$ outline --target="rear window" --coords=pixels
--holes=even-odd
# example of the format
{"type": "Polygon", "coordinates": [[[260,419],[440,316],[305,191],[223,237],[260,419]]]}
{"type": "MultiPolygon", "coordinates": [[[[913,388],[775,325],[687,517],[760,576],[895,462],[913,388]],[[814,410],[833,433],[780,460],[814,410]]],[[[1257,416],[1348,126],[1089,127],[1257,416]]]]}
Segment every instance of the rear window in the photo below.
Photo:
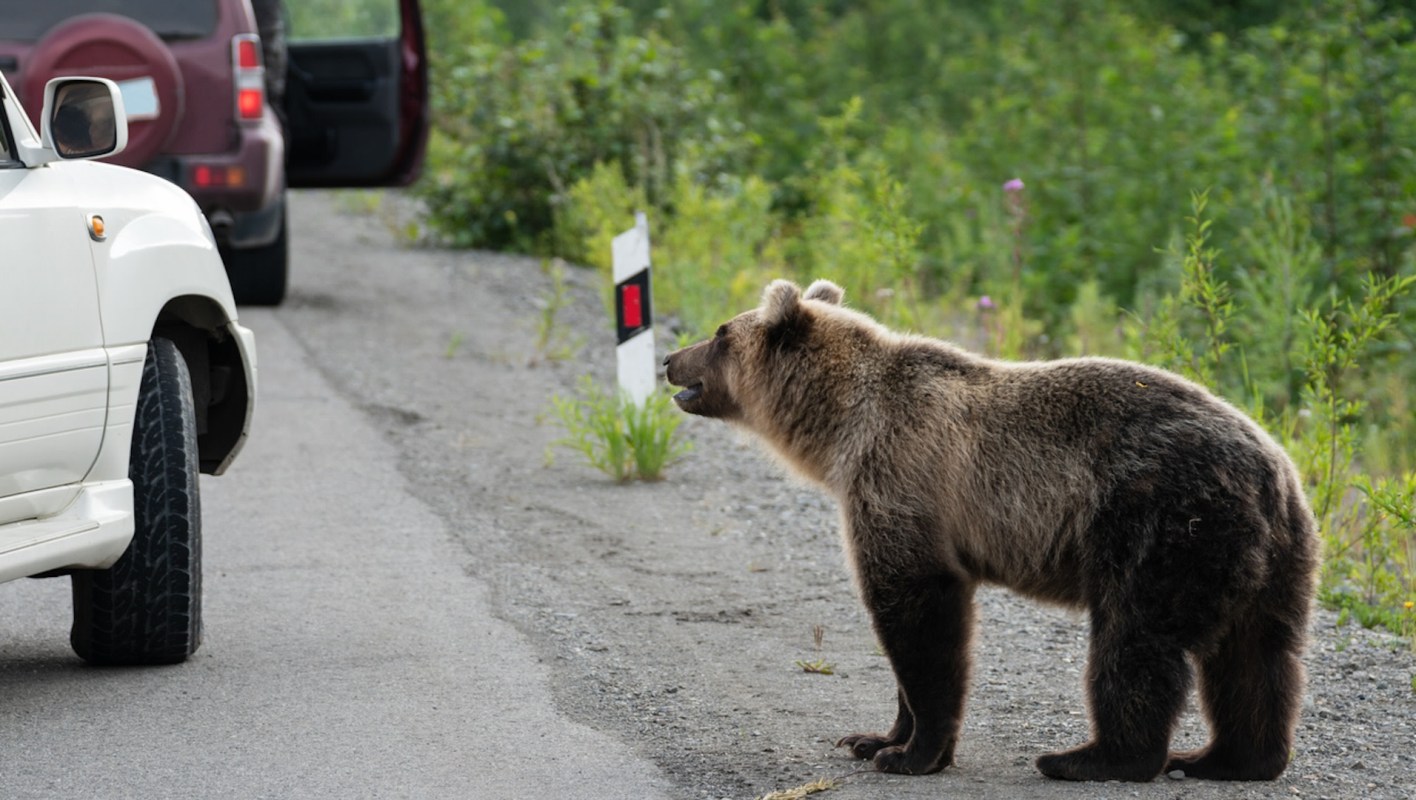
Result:
{"type": "Polygon", "coordinates": [[[133,19],[147,27],[163,39],[179,39],[200,38],[211,34],[217,23],[217,4],[212,0],[45,0],[35,3],[9,4],[0,16],[0,39],[32,42],[41,39],[50,29],[72,17],[87,13],[104,12],[120,14],[133,19]]]}

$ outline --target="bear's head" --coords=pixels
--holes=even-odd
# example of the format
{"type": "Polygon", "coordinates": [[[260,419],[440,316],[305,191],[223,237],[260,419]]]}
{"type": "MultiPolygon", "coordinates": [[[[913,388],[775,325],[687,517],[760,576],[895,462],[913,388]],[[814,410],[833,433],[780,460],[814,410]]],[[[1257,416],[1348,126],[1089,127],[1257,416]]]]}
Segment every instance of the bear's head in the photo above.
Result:
{"type": "Polygon", "coordinates": [[[802,385],[804,363],[799,355],[817,335],[829,307],[840,307],[844,290],[829,281],[817,280],[803,293],[795,283],[776,279],[765,289],[760,307],[740,314],[719,327],[713,337],[670,354],[665,361],[667,381],[684,389],[673,397],[683,411],[694,414],[748,424],[761,405],[794,385],[802,385]]]}

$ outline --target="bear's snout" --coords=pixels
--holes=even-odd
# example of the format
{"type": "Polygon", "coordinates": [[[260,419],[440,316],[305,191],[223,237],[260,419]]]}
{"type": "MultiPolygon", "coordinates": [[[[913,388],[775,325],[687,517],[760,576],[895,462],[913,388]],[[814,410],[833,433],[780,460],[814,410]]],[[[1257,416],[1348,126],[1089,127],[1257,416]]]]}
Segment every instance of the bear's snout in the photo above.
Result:
{"type": "Polygon", "coordinates": [[[704,341],[669,354],[665,359],[665,376],[668,384],[684,388],[672,397],[677,405],[685,412],[703,415],[714,415],[704,402],[704,380],[710,368],[708,342],[704,341]]]}
{"type": "Polygon", "coordinates": [[[702,359],[697,351],[704,343],[699,343],[676,351],[667,355],[664,361],[666,379],[671,385],[683,387],[687,387],[695,383],[701,383],[701,373],[703,369],[702,359]]]}

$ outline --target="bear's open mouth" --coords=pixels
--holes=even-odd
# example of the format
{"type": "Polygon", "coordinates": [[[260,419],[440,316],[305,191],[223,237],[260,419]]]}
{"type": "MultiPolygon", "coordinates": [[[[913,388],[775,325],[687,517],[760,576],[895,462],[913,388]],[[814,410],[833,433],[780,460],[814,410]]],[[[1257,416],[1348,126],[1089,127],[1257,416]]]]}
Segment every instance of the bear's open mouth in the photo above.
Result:
{"type": "Polygon", "coordinates": [[[695,400],[702,394],[703,385],[700,381],[685,388],[673,396],[674,400],[681,404],[695,400]]]}

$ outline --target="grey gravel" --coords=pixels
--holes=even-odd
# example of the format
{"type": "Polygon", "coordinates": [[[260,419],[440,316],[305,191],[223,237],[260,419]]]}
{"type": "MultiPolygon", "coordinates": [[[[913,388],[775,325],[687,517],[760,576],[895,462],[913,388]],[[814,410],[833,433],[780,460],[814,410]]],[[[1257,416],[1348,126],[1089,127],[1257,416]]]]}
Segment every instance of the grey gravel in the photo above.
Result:
{"type": "MultiPolygon", "coordinates": [[[[588,271],[571,271],[571,305],[557,315],[557,330],[577,355],[561,362],[535,352],[536,324],[550,291],[540,260],[400,245],[374,220],[365,217],[358,261],[303,264],[289,299],[291,329],[325,363],[346,365],[326,376],[376,420],[400,454],[398,467],[427,503],[451,525],[467,555],[467,572],[492,586],[496,611],[529,637],[552,672],[558,706],[662,767],[686,798],[747,798],[828,776],[842,779],[824,798],[1006,797],[1075,798],[1410,798],[1416,795],[1416,660],[1406,643],[1386,633],[1336,626],[1333,613],[1316,614],[1307,662],[1311,681],[1290,769],[1276,782],[1246,785],[1200,782],[1175,773],[1147,784],[1062,784],[1043,779],[1031,764],[1038,754],[1083,743],[1089,730],[1080,685],[1087,635],[1084,618],[991,589],[980,592],[976,663],[957,767],[934,776],[902,777],[864,771],[832,743],[846,733],[887,728],[894,714],[894,684],[857,601],[840,552],[834,507],[813,489],[789,479],[752,443],[710,420],[685,419],[681,430],[696,448],[661,483],[616,485],[562,449],[547,463],[546,448],[561,432],[546,419],[551,395],[570,395],[580,374],[613,379],[613,341],[596,277],[588,271]],[[808,674],[794,662],[820,660],[834,665],[834,675],[808,674]]],[[[342,237],[348,228],[320,230],[312,210],[338,202],[327,195],[303,195],[291,210],[306,236],[342,237]]],[[[1177,749],[1202,745],[1206,732],[1192,702],[1174,741],[1177,749]]],[[[379,213],[402,224],[406,201],[390,195],[379,213]]]]}

